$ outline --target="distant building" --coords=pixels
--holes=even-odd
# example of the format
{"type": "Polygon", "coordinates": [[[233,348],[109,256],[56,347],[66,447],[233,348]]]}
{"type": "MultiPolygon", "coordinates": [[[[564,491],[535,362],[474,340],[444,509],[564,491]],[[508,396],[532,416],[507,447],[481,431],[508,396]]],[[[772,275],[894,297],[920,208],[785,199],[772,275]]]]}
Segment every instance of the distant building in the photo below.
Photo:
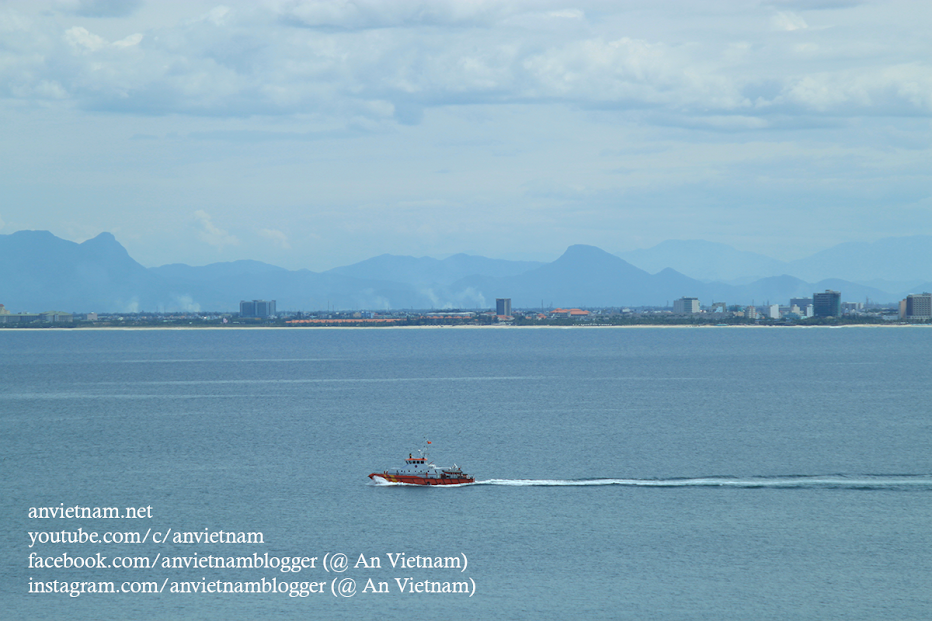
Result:
{"type": "Polygon", "coordinates": [[[841,314],[841,300],[839,291],[826,290],[824,293],[814,293],[813,298],[814,317],[839,317],[841,314]]]}
{"type": "Polygon", "coordinates": [[[0,315],[0,323],[28,323],[36,321],[39,321],[41,315],[33,313],[15,313],[17,314],[7,313],[0,315]]]}
{"type": "Polygon", "coordinates": [[[50,311],[39,314],[39,320],[48,323],[73,323],[74,319],[73,314],[60,311],[50,311]]]}
{"type": "Polygon", "coordinates": [[[276,301],[256,300],[250,301],[240,301],[240,317],[255,318],[266,318],[276,314],[276,301]]]}
{"type": "Polygon", "coordinates": [[[700,306],[698,298],[689,298],[685,297],[674,301],[673,309],[673,313],[682,315],[698,313],[700,310],[700,306]]]}
{"type": "Polygon", "coordinates": [[[908,295],[901,303],[901,318],[908,320],[927,320],[932,319],[932,294],[927,293],[915,294],[908,295]]]}
{"type": "Polygon", "coordinates": [[[511,299],[509,298],[500,298],[496,300],[496,315],[501,316],[512,316],[511,299]]]}
{"type": "Polygon", "coordinates": [[[10,314],[9,310],[6,309],[3,304],[0,304],[0,315],[5,315],[10,314]]]}
{"type": "Polygon", "coordinates": [[[790,298],[790,306],[796,305],[803,312],[808,306],[813,304],[813,298],[790,298]]]}
{"type": "Polygon", "coordinates": [[[591,314],[589,311],[578,309],[566,309],[558,308],[550,311],[551,318],[567,318],[582,319],[587,317],[591,314]]]}
{"type": "Polygon", "coordinates": [[[768,318],[773,320],[780,319],[780,308],[778,304],[772,304],[774,305],[765,306],[763,312],[764,316],[768,318]]]}

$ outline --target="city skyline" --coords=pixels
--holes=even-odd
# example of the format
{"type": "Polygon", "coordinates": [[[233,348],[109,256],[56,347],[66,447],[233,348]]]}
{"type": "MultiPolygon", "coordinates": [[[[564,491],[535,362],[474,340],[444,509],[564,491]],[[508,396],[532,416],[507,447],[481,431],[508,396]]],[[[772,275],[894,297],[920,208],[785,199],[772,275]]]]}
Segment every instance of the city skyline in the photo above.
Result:
{"type": "Polygon", "coordinates": [[[784,260],[798,259],[840,243],[932,233],[929,158],[932,133],[932,47],[924,33],[932,8],[922,3],[813,1],[677,3],[539,2],[207,2],[171,3],[64,0],[5,4],[0,10],[0,29],[7,44],[0,57],[4,205],[0,206],[0,234],[36,228],[78,243],[109,231],[147,268],[177,261],[195,265],[251,258],[291,269],[325,270],[384,254],[443,257],[458,253],[551,262],[572,244],[591,244],[615,253],[651,247],[669,239],[702,239],[784,260]]]}

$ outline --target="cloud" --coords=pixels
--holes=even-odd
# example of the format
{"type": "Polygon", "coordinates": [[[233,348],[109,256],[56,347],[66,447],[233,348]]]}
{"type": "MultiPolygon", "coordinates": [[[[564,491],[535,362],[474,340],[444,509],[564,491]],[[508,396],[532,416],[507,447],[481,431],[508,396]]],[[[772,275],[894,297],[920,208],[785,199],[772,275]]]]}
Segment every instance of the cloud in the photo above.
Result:
{"type": "Polygon", "coordinates": [[[791,12],[779,12],[772,18],[772,22],[777,30],[791,31],[807,29],[808,25],[803,18],[796,14],[791,12]]]}
{"type": "Polygon", "coordinates": [[[853,113],[872,108],[882,109],[895,114],[909,114],[910,110],[932,111],[932,68],[918,63],[912,63],[876,69],[854,70],[806,75],[787,87],[783,101],[821,112],[844,112],[853,113]]]}
{"type": "Polygon", "coordinates": [[[791,7],[800,10],[828,10],[849,8],[864,4],[865,0],[770,0],[764,3],[777,7],[791,7]]]}
{"type": "Polygon", "coordinates": [[[291,248],[286,234],[279,230],[273,229],[259,229],[259,235],[272,241],[277,246],[283,249],[287,250],[291,248]]]}
{"type": "Polygon", "coordinates": [[[197,210],[193,214],[199,228],[198,235],[200,240],[222,251],[225,246],[234,246],[239,244],[239,239],[230,234],[225,230],[221,229],[214,225],[210,215],[202,210],[197,210]]]}
{"type": "Polygon", "coordinates": [[[78,51],[82,52],[87,51],[95,51],[101,49],[108,44],[102,37],[91,33],[83,27],[73,27],[66,31],[64,35],[65,40],[74,48],[78,51]]]}
{"type": "Polygon", "coordinates": [[[142,0],[57,0],[56,7],[64,12],[86,17],[124,17],[135,13],[142,4],[142,0]]]}
{"type": "MultiPolygon", "coordinates": [[[[102,35],[86,24],[64,26],[42,12],[27,16],[11,9],[0,11],[0,33],[6,45],[0,52],[0,97],[49,103],[73,103],[88,110],[147,115],[184,115],[238,118],[257,116],[318,117],[333,126],[378,128],[393,124],[420,125],[429,109],[459,105],[570,105],[588,109],[640,110],[659,109],[670,115],[786,114],[790,104],[797,114],[832,112],[847,115],[932,114],[925,78],[932,50],[913,26],[869,23],[892,18],[872,5],[853,6],[833,2],[832,18],[846,16],[845,29],[810,23],[798,12],[821,6],[818,2],[762,5],[736,15],[725,7],[707,9],[718,20],[684,34],[664,25],[689,22],[691,8],[676,17],[661,6],[642,14],[604,4],[586,12],[550,2],[462,2],[453,0],[384,2],[376,0],[284,1],[203,7],[195,19],[165,19],[162,25],[139,31],[137,19],[123,33],[102,35]],[[873,84],[859,78],[854,89],[843,84],[851,73],[886,76],[873,84]],[[906,58],[915,63],[911,71],[902,71],[906,58]]],[[[66,5],[101,11],[117,5],[103,2],[66,5]]],[[[922,23],[922,8],[916,8],[908,23],[922,23]]],[[[692,16],[711,20],[702,10],[692,16]]]]}
{"type": "Polygon", "coordinates": [[[488,0],[475,0],[468,2],[457,0],[399,0],[388,2],[381,0],[288,0],[277,3],[276,10],[282,22],[310,28],[339,29],[408,28],[426,26],[487,27],[519,11],[520,3],[505,3],[488,0]]]}

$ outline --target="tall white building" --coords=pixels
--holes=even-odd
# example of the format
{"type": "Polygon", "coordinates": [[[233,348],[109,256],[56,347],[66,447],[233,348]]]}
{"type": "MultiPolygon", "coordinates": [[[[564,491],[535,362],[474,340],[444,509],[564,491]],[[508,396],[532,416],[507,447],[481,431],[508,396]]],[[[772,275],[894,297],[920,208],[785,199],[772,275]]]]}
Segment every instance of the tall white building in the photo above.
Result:
{"type": "Polygon", "coordinates": [[[687,298],[685,297],[674,301],[673,310],[673,314],[692,314],[700,312],[700,307],[698,298],[687,298]]]}
{"type": "Polygon", "coordinates": [[[909,295],[901,303],[901,318],[908,320],[927,320],[932,319],[932,294],[928,293],[914,294],[909,295]]]}

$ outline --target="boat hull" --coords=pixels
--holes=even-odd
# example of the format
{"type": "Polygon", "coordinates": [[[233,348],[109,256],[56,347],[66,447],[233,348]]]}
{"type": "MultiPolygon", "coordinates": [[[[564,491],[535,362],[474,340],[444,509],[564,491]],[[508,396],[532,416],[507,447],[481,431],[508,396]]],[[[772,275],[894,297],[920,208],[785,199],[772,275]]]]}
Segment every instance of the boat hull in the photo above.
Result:
{"type": "Polygon", "coordinates": [[[397,483],[402,483],[416,485],[458,485],[470,483],[474,483],[475,479],[469,476],[437,478],[431,477],[423,477],[411,475],[404,475],[384,473],[371,473],[369,478],[374,480],[378,478],[388,482],[397,483]]]}

